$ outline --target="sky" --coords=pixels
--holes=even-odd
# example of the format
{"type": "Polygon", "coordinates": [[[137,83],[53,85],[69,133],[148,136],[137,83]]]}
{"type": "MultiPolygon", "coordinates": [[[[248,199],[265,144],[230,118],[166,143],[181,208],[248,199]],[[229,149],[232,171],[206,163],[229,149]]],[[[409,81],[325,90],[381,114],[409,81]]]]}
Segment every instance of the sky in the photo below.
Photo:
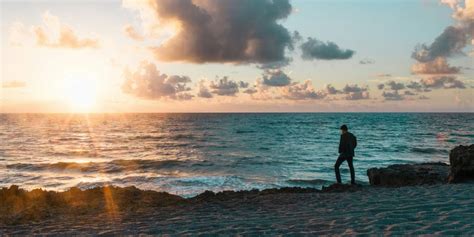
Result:
{"type": "Polygon", "coordinates": [[[1,64],[0,113],[133,112],[439,112],[474,112],[474,0],[343,0],[159,0],[87,1],[68,0],[62,1],[12,1],[0,0],[1,14],[1,64]]]}

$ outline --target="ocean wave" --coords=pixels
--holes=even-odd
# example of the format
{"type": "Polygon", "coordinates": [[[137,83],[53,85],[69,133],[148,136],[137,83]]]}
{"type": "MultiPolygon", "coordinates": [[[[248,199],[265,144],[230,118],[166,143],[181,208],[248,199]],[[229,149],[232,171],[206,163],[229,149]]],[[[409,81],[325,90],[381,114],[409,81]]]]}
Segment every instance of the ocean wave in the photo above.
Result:
{"type": "Polygon", "coordinates": [[[69,150],[65,151],[49,151],[45,152],[46,154],[56,156],[63,156],[82,157],[101,157],[101,154],[95,150],[69,150]]]}
{"type": "MultiPolygon", "coordinates": [[[[171,169],[179,167],[186,167],[199,165],[199,162],[195,161],[165,160],[114,160],[109,162],[91,162],[83,163],[69,162],[47,163],[40,163],[36,164],[22,163],[10,164],[6,166],[8,169],[12,169],[30,171],[46,171],[50,170],[71,171],[76,171],[88,173],[116,173],[130,171],[142,171],[151,170],[149,171],[164,169],[171,169]]],[[[212,164],[204,164],[208,166],[212,164]]]]}
{"type": "Polygon", "coordinates": [[[458,132],[456,133],[452,133],[450,134],[451,136],[462,137],[474,138],[474,133],[466,132],[458,132]]]}
{"type": "Polygon", "coordinates": [[[235,132],[238,134],[244,134],[251,133],[255,133],[257,132],[253,130],[249,130],[237,129],[235,132]]]}
{"type": "Polygon", "coordinates": [[[166,137],[162,135],[139,135],[131,138],[133,140],[160,140],[166,137]]]}
{"type": "Polygon", "coordinates": [[[412,148],[411,151],[417,153],[430,154],[447,153],[448,151],[444,149],[430,148],[420,148],[414,147],[416,148],[412,148]]]}

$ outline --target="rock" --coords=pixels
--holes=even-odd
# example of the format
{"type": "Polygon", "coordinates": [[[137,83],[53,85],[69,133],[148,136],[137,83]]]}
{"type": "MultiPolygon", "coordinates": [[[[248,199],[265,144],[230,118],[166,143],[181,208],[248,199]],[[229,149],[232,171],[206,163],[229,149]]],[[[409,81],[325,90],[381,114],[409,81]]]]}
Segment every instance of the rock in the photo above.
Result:
{"type": "Polygon", "coordinates": [[[460,182],[469,179],[474,179],[474,144],[468,146],[458,146],[451,150],[449,155],[449,159],[451,167],[448,179],[450,183],[460,182]]]}
{"type": "Polygon", "coordinates": [[[367,170],[367,174],[371,185],[393,187],[416,185],[429,184],[446,183],[449,171],[449,167],[446,163],[432,163],[410,164],[399,164],[391,165],[385,168],[372,168],[367,170]]]}
{"type": "Polygon", "coordinates": [[[362,187],[362,185],[357,184],[353,185],[345,184],[335,183],[327,187],[323,186],[322,189],[323,192],[352,192],[360,190],[362,187]]]}
{"type": "Polygon", "coordinates": [[[205,202],[222,201],[226,201],[234,199],[251,199],[263,195],[279,194],[288,193],[309,193],[320,192],[320,190],[312,188],[290,187],[284,187],[280,188],[275,188],[260,190],[255,189],[251,190],[231,191],[233,190],[223,191],[215,193],[211,191],[206,191],[192,198],[188,199],[191,202],[205,202]]]}

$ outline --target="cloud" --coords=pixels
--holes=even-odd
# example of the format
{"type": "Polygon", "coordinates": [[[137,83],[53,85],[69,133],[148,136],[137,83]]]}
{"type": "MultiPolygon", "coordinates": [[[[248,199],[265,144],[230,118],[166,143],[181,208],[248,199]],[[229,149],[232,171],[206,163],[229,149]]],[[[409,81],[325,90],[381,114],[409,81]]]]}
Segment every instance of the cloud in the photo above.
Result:
{"type": "Polygon", "coordinates": [[[288,65],[289,65],[292,60],[290,58],[286,58],[286,59],[279,61],[271,62],[258,65],[257,68],[266,70],[273,69],[280,69],[288,65]]]}
{"type": "Polygon", "coordinates": [[[358,100],[369,99],[370,97],[369,92],[365,91],[366,92],[354,92],[348,93],[345,97],[346,100],[358,100]]]}
{"type": "Polygon", "coordinates": [[[367,87],[361,87],[355,84],[354,85],[350,85],[348,84],[342,90],[345,95],[346,93],[345,99],[348,100],[356,100],[369,99],[370,97],[370,95],[367,87]]]}
{"type": "Polygon", "coordinates": [[[291,82],[291,78],[281,70],[265,70],[265,71],[262,77],[262,83],[267,86],[276,87],[280,87],[289,85],[291,82]]]}
{"type": "Polygon", "coordinates": [[[180,94],[176,94],[176,96],[172,99],[183,100],[190,100],[195,97],[193,96],[195,95],[193,95],[189,93],[178,93],[180,94]]]}
{"type": "Polygon", "coordinates": [[[413,58],[420,62],[429,62],[434,60],[440,57],[449,57],[458,54],[462,54],[462,49],[466,46],[467,42],[467,38],[466,33],[463,28],[453,27],[455,26],[450,26],[445,29],[443,33],[437,37],[431,45],[422,44],[417,46],[412,54],[413,58]]]}
{"type": "Polygon", "coordinates": [[[239,83],[229,79],[226,75],[216,81],[212,81],[209,87],[210,87],[212,93],[217,95],[224,96],[235,96],[239,91],[239,87],[242,83],[246,84],[243,82],[239,83]]]}
{"type": "Polygon", "coordinates": [[[441,0],[441,3],[444,4],[445,4],[454,9],[457,5],[458,4],[458,0],[441,0]]]}
{"type": "Polygon", "coordinates": [[[306,42],[305,42],[299,47],[302,51],[302,58],[305,60],[312,60],[316,59],[327,60],[336,60],[349,59],[354,55],[355,51],[348,49],[342,49],[336,44],[332,42],[323,42],[313,38],[309,37],[306,42]]]}
{"type": "Polygon", "coordinates": [[[245,89],[243,93],[249,94],[253,94],[258,91],[253,87],[249,89],[249,82],[240,81],[236,81],[229,79],[226,75],[213,81],[201,80],[198,86],[198,92],[197,96],[203,98],[212,98],[216,95],[221,96],[235,96],[239,93],[241,89],[245,89]]]}
{"type": "Polygon", "coordinates": [[[441,0],[441,4],[446,4],[454,10],[453,17],[456,22],[455,25],[446,27],[442,33],[429,45],[423,44],[417,46],[412,54],[412,58],[416,59],[418,63],[411,67],[414,74],[454,74],[460,72],[460,67],[450,67],[445,59],[458,55],[465,55],[462,50],[470,43],[474,45],[474,1],[472,0],[459,1],[455,0],[441,0]]]}
{"type": "Polygon", "coordinates": [[[330,84],[327,84],[325,88],[327,93],[327,94],[332,95],[339,94],[343,92],[339,90],[338,90],[330,84]]]}
{"type": "Polygon", "coordinates": [[[123,7],[138,10],[143,23],[150,31],[159,28],[173,26],[175,30],[166,41],[159,45],[150,48],[158,60],[169,61],[184,61],[196,63],[215,62],[256,63],[266,63],[286,60],[285,49],[293,47],[293,38],[289,31],[277,21],[287,18],[292,11],[292,7],[288,0],[243,0],[239,1],[229,0],[151,0],[147,1],[125,1],[123,7]]]}
{"type": "MultiPolygon", "coordinates": [[[[466,87],[464,82],[459,80],[454,76],[440,75],[442,76],[432,76],[423,78],[418,81],[411,81],[405,84],[401,82],[390,81],[384,84],[379,84],[378,87],[380,90],[385,89],[382,94],[385,100],[404,100],[406,96],[414,96],[418,93],[430,92],[435,89],[465,89],[466,87]],[[404,90],[402,95],[398,92],[404,90]]],[[[421,96],[420,95],[419,99],[427,99],[421,96]]]]}
{"type": "Polygon", "coordinates": [[[196,96],[203,98],[213,98],[213,95],[205,84],[205,81],[203,80],[201,80],[199,84],[199,88],[198,95],[196,96]]]}
{"type": "Polygon", "coordinates": [[[417,63],[412,66],[412,72],[415,74],[456,74],[460,72],[460,68],[458,67],[452,67],[447,63],[446,59],[442,57],[439,57],[431,61],[423,63],[417,63]]]}
{"type": "Polygon", "coordinates": [[[241,92],[252,95],[253,94],[257,93],[259,91],[254,87],[250,87],[252,88],[248,88],[241,92]]]}
{"type": "Polygon", "coordinates": [[[395,101],[404,100],[404,99],[403,95],[399,94],[399,92],[397,91],[387,92],[389,91],[385,91],[382,93],[382,97],[383,96],[385,100],[395,101]]]}
{"type": "Polygon", "coordinates": [[[427,91],[427,89],[422,89],[424,88],[423,85],[418,82],[414,81],[411,81],[410,83],[406,85],[407,88],[412,89],[418,92],[425,91],[427,91]]]}
{"type": "MultiPolygon", "coordinates": [[[[472,30],[474,26],[472,25],[474,22],[474,1],[472,0],[458,1],[460,0],[443,0],[440,2],[446,4],[454,10],[453,17],[454,19],[458,21],[463,28],[466,28],[472,30]],[[464,4],[461,3],[464,2],[464,4]]],[[[472,32],[467,32],[469,33],[471,38],[473,37],[474,32],[470,31],[472,32]]]]}
{"type": "Polygon", "coordinates": [[[373,64],[376,62],[374,60],[370,59],[363,59],[359,61],[359,64],[365,65],[368,64],[373,64]]]}
{"type": "Polygon", "coordinates": [[[123,27],[123,31],[125,34],[125,35],[134,40],[139,41],[143,41],[145,37],[138,32],[136,30],[132,25],[128,24],[123,27]]]}
{"type": "Polygon", "coordinates": [[[343,92],[346,93],[359,92],[363,92],[369,90],[365,87],[361,87],[356,84],[350,85],[348,84],[343,88],[343,92]]]}
{"type": "Polygon", "coordinates": [[[26,87],[26,83],[22,81],[13,80],[11,81],[6,81],[2,82],[1,87],[6,89],[9,88],[21,88],[26,87]]]}
{"type": "Polygon", "coordinates": [[[95,38],[80,38],[73,29],[69,26],[60,22],[59,18],[55,16],[50,14],[49,12],[45,12],[42,17],[45,26],[33,26],[32,29],[37,45],[41,47],[62,48],[70,48],[74,49],[87,48],[99,48],[99,40],[95,38]]]}
{"type": "Polygon", "coordinates": [[[249,84],[248,82],[240,81],[239,80],[238,84],[240,88],[246,88],[250,85],[249,84]]]}
{"type": "Polygon", "coordinates": [[[326,94],[322,92],[316,92],[310,80],[308,80],[302,83],[292,83],[292,84],[288,86],[283,88],[283,98],[285,98],[291,100],[312,100],[321,99],[326,97],[326,94]]]}
{"type": "Polygon", "coordinates": [[[425,88],[430,89],[442,89],[440,88],[447,89],[465,89],[466,87],[464,83],[453,76],[433,76],[435,77],[430,77],[421,79],[421,83],[425,88]]]}
{"type": "Polygon", "coordinates": [[[186,84],[191,82],[190,78],[186,76],[181,76],[173,75],[169,76],[158,71],[155,64],[150,63],[146,61],[142,61],[136,71],[125,70],[124,74],[125,80],[122,86],[122,90],[124,93],[132,95],[139,98],[155,100],[164,98],[180,100],[192,98],[192,95],[184,92],[191,90],[186,84]]]}
{"type": "Polygon", "coordinates": [[[403,83],[399,83],[392,80],[392,81],[387,82],[386,85],[392,90],[401,90],[405,88],[405,85],[403,83]]]}

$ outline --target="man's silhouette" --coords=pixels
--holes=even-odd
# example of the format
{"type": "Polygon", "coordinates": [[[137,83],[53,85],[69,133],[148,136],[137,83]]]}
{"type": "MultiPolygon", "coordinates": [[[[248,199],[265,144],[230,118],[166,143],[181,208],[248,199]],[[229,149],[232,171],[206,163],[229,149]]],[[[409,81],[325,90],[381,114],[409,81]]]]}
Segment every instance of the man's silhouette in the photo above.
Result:
{"type": "Polygon", "coordinates": [[[339,156],[335,164],[335,171],[337,182],[337,183],[341,183],[341,180],[339,168],[341,164],[343,161],[347,161],[348,164],[350,169],[351,179],[351,184],[355,184],[355,174],[353,164],[354,150],[357,146],[357,142],[356,138],[352,133],[348,132],[348,129],[346,125],[342,125],[340,128],[341,132],[339,147],[339,156]]]}

